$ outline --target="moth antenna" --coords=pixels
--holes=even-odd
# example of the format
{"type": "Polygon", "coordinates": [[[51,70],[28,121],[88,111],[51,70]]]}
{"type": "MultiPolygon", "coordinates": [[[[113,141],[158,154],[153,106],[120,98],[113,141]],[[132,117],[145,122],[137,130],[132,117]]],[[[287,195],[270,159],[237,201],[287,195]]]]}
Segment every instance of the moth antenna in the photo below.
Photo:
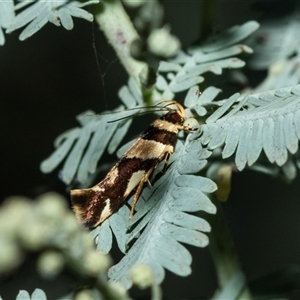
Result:
{"type": "MultiPolygon", "coordinates": [[[[181,107],[183,109],[182,107],[177,101],[173,100],[169,100],[167,101],[163,101],[156,104],[152,106],[139,107],[127,109],[123,110],[126,111],[138,109],[153,109],[151,110],[146,111],[142,112],[139,112],[135,114],[110,121],[106,122],[109,123],[111,123],[119,121],[125,119],[141,115],[155,112],[164,111],[162,110],[172,111],[172,109],[166,106],[174,104],[175,105],[179,108],[181,116],[182,114],[182,113],[180,109],[181,107]],[[167,103],[163,106],[161,106],[162,103],[167,103]],[[180,106],[180,108],[178,107],[180,106]]],[[[124,111],[120,111],[118,112],[122,112],[124,111]]]]}
{"type": "Polygon", "coordinates": [[[109,121],[107,121],[107,123],[111,123],[115,122],[129,118],[136,117],[134,116],[139,116],[141,115],[150,113],[155,112],[161,111],[161,109],[156,109],[158,110],[153,110],[149,111],[139,112],[135,114],[128,116],[127,116],[113,120],[109,121]]]}
{"type": "Polygon", "coordinates": [[[117,113],[121,113],[125,111],[130,111],[140,109],[153,109],[146,111],[137,113],[132,115],[119,118],[114,120],[108,121],[107,122],[107,123],[111,123],[115,122],[129,118],[145,114],[162,111],[167,110],[167,111],[171,111],[174,109],[167,107],[171,105],[176,105],[180,115],[184,118],[185,114],[183,107],[175,100],[168,100],[166,101],[162,101],[152,106],[137,107],[124,109],[124,110],[109,112],[104,112],[100,114],[96,114],[92,115],[88,114],[88,116],[98,116],[112,114],[117,113]],[[166,104],[162,106],[163,102],[164,103],[166,104]]]}

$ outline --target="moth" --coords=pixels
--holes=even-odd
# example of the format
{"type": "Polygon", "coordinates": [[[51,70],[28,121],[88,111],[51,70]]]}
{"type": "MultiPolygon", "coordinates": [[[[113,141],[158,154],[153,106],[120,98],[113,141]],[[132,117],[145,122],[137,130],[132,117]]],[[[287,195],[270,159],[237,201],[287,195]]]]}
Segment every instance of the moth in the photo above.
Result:
{"type": "Polygon", "coordinates": [[[151,185],[149,178],[154,169],[163,161],[167,164],[169,157],[173,153],[179,130],[191,131],[195,130],[183,125],[185,118],[185,111],[181,104],[174,100],[170,100],[165,107],[167,113],[153,122],[148,127],[125,153],[111,170],[107,174],[104,179],[94,186],[86,189],[77,189],[71,190],[71,200],[75,214],[80,221],[88,228],[92,228],[97,226],[118,210],[133,190],[136,189],[131,208],[129,218],[133,216],[137,202],[144,184],[147,182],[151,185]],[[175,109],[170,109],[169,105],[175,106],[175,109]]]}

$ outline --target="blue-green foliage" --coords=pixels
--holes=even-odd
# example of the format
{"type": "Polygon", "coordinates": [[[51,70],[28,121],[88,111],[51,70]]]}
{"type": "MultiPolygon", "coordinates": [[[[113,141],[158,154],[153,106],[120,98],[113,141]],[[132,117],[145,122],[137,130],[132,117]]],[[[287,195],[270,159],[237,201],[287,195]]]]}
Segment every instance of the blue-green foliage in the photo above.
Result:
{"type": "Polygon", "coordinates": [[[0,1],[0,44],[1,46],[4,45],[5,41],[5,37],[3,32],[2,29],[3,27],[4,29],[8,28],[13,21],[15,17],[14,6],[13,0],[10,0],[6,1],[0,1]]]}
{"type": "MultiPolygon", "coordinates": [[[[158,283],[164,279],[164,268],[182,276],[190,274],[191,256],[181,242],[204,248],[208,243],[208,238],[204,233],[210,231],[210,225],[203,219],[188,213],[202,211],[209,213],[215,213],[215,207],[205,194],[216,190],[216,185],[209,179],[195,175],[205,168],[207,161],[212,152],[202,146],[202,127],[196,132],[188,135],[183,143],[180,139],[176,146],[176,152],[171,158],[171,165],[165,174],[155,181],[153,187],[145,188],[136,207],[137,211],[132,220],[128,222],[129,210],[126,205],[92,232],[96,241],[97,247],[107,254],[111,250],[114,235],[121,251],[126,254],[118,264],[110,269],[109,274],[111,280],[123,282],[127,287],[131,285],[129,274],[130,267],[135,263],[143,263],[149,265],[154,273],[158,283]]],[[[187,116],[199,116],[203,117],[213,108],[217,108],[222,105],[214,100],[220,90],[211,86],[199,94],[197,84],[204,80],[201,74],[210,71],[216,74],[221,74],[224,68],[238,68],[244,65],[243,61],[231,56],[244,52],[252,52],[249,47],[235,44],[258,28],[257,22],[249,22],[241,26],[236,26],[214,40],[208,42],[204,45],[189,49],[187,53],[181,52],[178,57],[168,62],[162,62],[159,69],[161,73],[158,77],[156,86],[155,103],[173,98],[175,93],[187,90],[185,101],[187,116]]],[[[109,149],[111,153],[115,151],[122,137],[130,125],[128,120],[107,124],[107,120],[114,119],[128,115],[128,110],[115,116],[107,115],[96,117],[88,116],[86,112],[79,116],[80,128],[74,128],[58,137],[55,143],[56,149],[54,153],[42,163],[41,168],[43,172],[50,172],[65,159],[62,169],[62,179],[69,184],[74,178],[84,185],[95,171],[99,160],[105,149],[109,149]]],[[[134,80],[130,79],[127,86],[121,88],[119,95],[126,108],[140,106],[144,101],[139,87],[134,80]]],[[[160,174],[161,167],[155,171],[153,178],[160,174]]]]}
{"type": "MultiPolygon", "coordinates": [[[[206,194],[217,190],[214,182],[203,176],[208,160],[212,154],[221,155],[223,159],[231,159],[235,154],[235,162],[238,169],[242,170],[247,166],[259,169],[257,162],[264,152],[267,161],[274,165],[264,170],[282,169],[287,179],[293,179],[296,174],[298,148],[300,136],[300,98],[299,71],[297,67],[299,63],[299,40],[295,37],[299,30],[298,17],[296,12],[294,17],[288,17],[276,30],[274,22],[269,28],[269,39],[249,64],[254,68],[266,68],[280,58],[285,60],[285,64],[279,65],[282,72],[271,71],[266,81],[254,90],[252,95],[233,94],[228,100],[214,101],[220,90],[214,87],[209,87],[200,94],[198,85],[204,81],[203,73],[209,72],[220,75],[225,68],[233,69],[242,67],[245,63],[234,56],[244,52],[252,54],[252,49],[239,43],[258,28],[258,24],[253,21],[232,28],[201,45],[190,48],[185,52],[181,51],[175,59],[160,63],[154,95],[154,106],[157,102],[173,99],[176,93],[186,91],[185,103],[187,116],[197,117],[204,123],[199,130],[184,137],[182,133],[176,145],[176,151],[169,161],[170,166],[165,174],[161,174],[162,166],[157,167],[152,177],[154,185],[144,189],[137,205],[134,217],[128,221],[129,210],[126,205],[91,232],[95,238],[97,248],[108,254],[111,249],[114,235],[121,251],[126,254],[123,259],[109,270],[110,280],[121,282],[128,288],[131,284],[129,273],[131,267],[138,262],[150,266],[158,283],[163,280],[166,269],[178,275],[185,276],[191,273],[191,255],[181,243],[202,247],[208,245],[208,239],[205,233],[210,231],[210,226],[204,219],[190,213],[201,211],[208,213],[215,213],[216,209],[206,194]],[[284,36],[287,42],[278,42],[278,36],[284,36]],[[278,30],[285,30],[285,34],[278,34],[278,30]],[[296,54],[292,59],[288,58],[292,53],[296,54]],[[262,93],[268,88],[274,90],[262,93]]],[[[114,154],[133,121],[127,119],[108,124],[107,121],[124,117],[129,114],[124,108],[135,108],[143,105],[143,97],[139,86],[133,79],[129,79],[128,84],[120,89],[119,96],[124,105],[120,106],[117,110],[124,110],[112,118],[111,115],[91,116],[92,112],[85,112],[77,117],[80,127],[74,128],[60,135],[55,142],[55,152],[41,164],[41,170],[46,173],[51,172],[64,161],[62,168],[62,180],[68,184],[75,180],[79,181],[83,186],[88,185],[105,150],[114,154]]],[[[93,16],[80,8],[85,5],[100,2],[96,0],[83,2],[63,0],[59,1],[21,1],[14,6],[12,1],[0,2],[0,25],[9,33],[26,25],[20,36],[20,41],[30,37],[49,21],[57,26],[61,25],[69,30],[73,28],[73,17],[80,17],[92,22],[93,16]],[[19,8],[25,8],[19,13],[19,8]]],[[[229,298],[236,297],[243,287],[245,281],[242,274],[237,273],[221,292],[215,295],[214,299],[229,298]]],[[[38,288],[31,296],[25,291],[21,291],[16,299],[46,299],[46,295],[38,288]]],[[[0,29],[0,44],[4,45],[4,35],[0,29]]]]}
{"type": "Polygon", "coordinates": [[[30,297],[30,295],[27,291],[23,290],[20,290],[16,298],[16,300],[47,300],[47,298],[45,292],[43,290],[36,288],[32,294],[30,297]]]}
{"type": "Polygon", "coordinates": [[[181,51],[176,58],[166,62],[160,62],[159,71],[164,73],[168,71],[167,76],[162,76],[162,74],[158,76],[156,86],[158,90],[162,91],[162,100],[168,100],[173,98],[175,93],[187,90],[205,80],[201,75],[207,72],[211,72],[217,75],[221,74],[223,69],[230,68],[230,69],[243,67],[245,64],[241,59],[234,57],[234,56],[244,52],[250,53],[252,52],[251,48],[240,44],[235,44],[245,38],[258,28],[257,22],[251,21],[240,26],[236,26],[226,31],[222,34],[206,42],[205,44],[188,49],[187,53],[181,51]]]}
{"type": "MultiPolygon", "coordinates": [[[[108,121],[120,118],[133,113],[130,111],[124,111],[125,106],[119,106],[116,111],[121,110],[119,113],[115,112],[113,115],[109,114],[100,116],[96,116],[92,111],[87,111],[76,117],[82,127],[74,128],[60,135],[55,141],[55,145],[56,149],[54,153],[41,164],[41,170],[45,173],[50,172],[60,164],[62,160],[66,159],[62,171],[62,180],[68,184],[75,178],[82,183],[86,183],[90,176],[96,171],[97,163],[106,149],[111,153],[115,152],[128,128],[132,121],[131,119],[123,120],[111,123],[107,123],[108,121]]],[[[132,78],[126,87],[123,87],[120,91],[120,96],[127,108],[136,107],[141,101],[142,97],[141,92],[137,89],[137,85],[132,78]]],[[[136,108],[135,112],[140,111],[136,108]]]]}
{"type": "Polygon", "coordinates": [[[288,153],[295,154],[298,150],[298,146],[300,135],[300,85],[283,88],[277,90],[256,94],[240,96],[238,93],[223,102],[221,107],[207,119],[203,129],[202,143],[212,150],[225,144],[222,150],[222,157],[227,158],[235,153],[235,162],[238,169],[243,170],[247,163],[250,166],[256,162],[263,149],[270,163],[275,163],[279,166],[283,166],[288,161],[288,153]]]}
{"type": "MultiPolygon", "coordinates": [[[[206,195],[216,190],[216,185],[210,179],[190,174],[198,172],[206,165],[206,159],[212,154],[201,147],[198,134],[194,133],[189,136],[185,144],[178,142],[176,146],[176,154],[172,155],[171,166],[166,173],[157,181],[153,187],[146,188],[141,198],[145,200],[138,203],[137,211],[128,225],[128,213],[121,212],[113,216],[102,224],[108,227],[105,223],[111,224],[117,218],[123,218],[123,226],[127,224],[130,232],[126,234],[125,249],[134,241],[136,241],[121,261],[109,270],[110,280],[122,282],[127,287],[131,285],[129,274],[130,268],[137,263],[146,264],[150,266],[158,283],[164,279],[164,267],[178,275],[185,276],[191,273],[191,255],[181,243],[202,247],[208,245],[208,238],[204,233],[210,231],[210,225],[203,218],[188,214],[188,212],[204,211],[208,213],[215,213],[215,207],[206,195]]],[[[99,238],[103,238],[100,225],[99,232],[99,238]]],[[[156,170],[156,176],[161,170],[156,170]]],[[[118,233],[114,232],[118,240],[118,233]]]]}
{"type": "MultiPolygon", "coordinates": [[[[29,1],[25,0],[20,1],[15,6],[13,0],[9,0],[7,1],[1,1],[0,8],[1,27],[6,29],[6,33],[10,33],[22,27],[26,26],[20,35],[19,39],[24,40],[28,38],[38,31],[46,24],[50,22],[57,26],[62,26],[69,31],[74,27],[72,17],[82,18],[89,21],[93,21],[93,15],[81,8],[87,5],[92,4],[99,3],[99,0],[86,1],[82,3],[77,1],[61,0],[56,1],[48,0],[29,1]],[[22,8],[23,9],[19,14],[18,11],[22,8]]],[[[4,37],[2,31],[0,31],[0,44],[4,45],[4,37]]]]}
{"type": "MultiPolygon", "coordinates": [[[[52,171],[64,159],[68,156],[62,171],[62,178],[64,182],[69,183],[75,178],[80,182],[85,183],[88,179],[88,175],[95,172],[98,161],[106,147],[113,153],[129,125],[129,121],[112,123],[107,124],[107,121],[113,119],[112,116],[105,115],[98,118],[89,116],[87,111],[77,117],[83,128],[75,128],[68,131],[59,136],[55,142],[56,151],[49,158],[42,163],[41,170],[46,173],[52,171]],[[85,147],[89,148],[84,152],[85,147]],[[117,137],[113,138],[116,133],[117,137]],[[125,124],[126,128],[122,128],[125,124]]],[[[249,49],[245,46],[234,47],[233,53],[230,49],[232,49],[231,43],[226,43],[224,49],[216,42],[212,42],[200,47],[194,48],[190,50],[191,54],[181,52],[177,58],[167,63],[162,61],[160,69],[163,72],[169,72],[165,78],[161,75],[158,76],[157,83],[156,103],[165,100],[169,100],[174,98],[174,92],[189,90],[185,101],[189,110],[195,110],[201,116],[206,114],[205,105],[219,105],[211,103],[219,90],[212,87],[208,89],[200,96],[194,93],[196,84],[204,79],[199,75],[212,70],[218,74],[221,74],[223,68],[229,68],[240,67],[244,65],[242,61],[236,58],[228,58],[224,60],[224,57],[243,52],[249,49]]],[[[142,104],[143,100],[141,92],[138,86],[133,79],[130,79],[127,86],[123,86],[118,95],[127,108],[131,108],[142,104]]],[[[239,39],[243,39],[257,28],[257,23],[253,22],[249,22],[241,26],[230,30],[229,29],[226,35],[231,41],[236,43],[239,39]]],[[[119,115],[114,115],[114,120],[127,115],[131,112],[125,111],[119,115]]]]}
{"type": "MultiPolygon", "coordinates": [[[[246,43],[255,49],[255,50],[248,63],[248,67],[258,70],[262,70],[267,69],[275,63],[281,62],[281,64],[285,64],[292,55],[298,55],[300,38],[299,37],[300,24],[299,17],[300,15],[299,6],[288,14],[279,15],[275,18],[263,18],[260,24],[260,28],[252,35],[247,39],[246,43]]],[[[282,74],[278,74],[280,78],[282,74]]]]}

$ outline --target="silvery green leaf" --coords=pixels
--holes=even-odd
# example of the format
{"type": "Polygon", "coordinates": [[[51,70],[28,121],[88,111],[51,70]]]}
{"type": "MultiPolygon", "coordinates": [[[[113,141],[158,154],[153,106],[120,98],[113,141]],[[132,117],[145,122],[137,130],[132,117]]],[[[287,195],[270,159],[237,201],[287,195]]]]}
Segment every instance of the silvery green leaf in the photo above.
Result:
{"type": "MultiPolygon", "coordinates": [[[[288,151],[293,154],[298,150],[300,117],[300,99],[299,95],[293,93],[299,91],[299,86],[291,86],[267,92],[243,96],[233,95],[228,100],[218,102],[221,106],[207,119],[206,124],[202,126],[203,134],[201,138],[203,145],[208,145],[209,150],[212,150],[225,145],[222,151],[222,157],[227,158],[236,152],[235,162],[239,170],[243,170],[247,163],[250,166],[254,164],[263,149],[270,163],[275,163],[279,166],[283,166],[287,162],[288,156],[288,151]],[[251,102],[250,106],[247,101],[251,102]]],[[[292,169],[289,176],[287,172],[287,177],[294,177],[292,169]]]]}
{"type": "Polygon", "coordinates": [[[255,21],[250,21],[238,26],[234,26],[217,36],[207,41],[203,47],[203,51],[206,52],[211,52],[220,50],[235,44],[242,40],[243,40],[254,32],[259,28],[259,24],[255,21]]]}
{"type": "Polygon", "coordinates": [[[127,85],[122,87],[119,91],[118,95],[119,97],[126,107],[133,107],[138,104],[138,105],[142,105],[143,101],[143,97],[139,86],[135,79],[131,78],[129,78],[128,83],[127,85]]]}
{"type": "Polygon", "coordinates": [[[128,207],[125,205],[119,209],[118,213],[109,219],[110,226],[113,233],[116,238],[118,246],[121,252],[124,253],[126,252],[127,232],[127,226],[129,218],[130,211],[128,207]]]}
{"type": "Polygon", "coordinates": [[[265,124],[263,132],[263,148],[270,162],[273,163],[275,160],[275,141],[274,134],[275,134],[274,130],[275,126],[274,123],[274,119],[270,117],[269,117],[265,120],[265,124]]]}
{"type": "MultiPolygon", "coordinates": [[[[56,139],[55,144],[56,151],[41,163],[41,167],[42,172],[49,173],[55,168],[65,159],[65,162],[62,171],[62,179],[65,183],[69,183],[75,178],[81,183],[85,184],[96,170],[98,162],[106,149],[110,152],[114,151],[129,128],[132,120],[121,120],[110,123],[112,116],[108,114],[97,116],[91,111],[87,111],[77,116],[78,121],[82,127],[69,130],[62,134],[56,139]]],[[[129,80],[129,85],[123,88],[121,93],[125,104],[130,108],[140,102],[141,96],[134,81],[129,80]]],[[[116,120],[132,115],[132,111],[128,111],[124,110],[114,114],[116,120]]],[[[139,107],[136,111],[140,111],[139,107]]],[[[122,106],[117,109],[122,109],[122,106]]]]}
{"type": "Polygon", "coordinates": [[[227,111],[236,101],[239,97],[240,95],[241,94],[237,93],[233,95],[228,99],[228,100],[209,117],[206,121],[207,124],[212,123],[213,123],[218,119],[224,115],[227,111]]]}
{"type": "Polygon", "coordinates": [[[58,15],[61,23],[63,27],[69,30],[73,29],[74,25],[73,21],[70,14],[69,14],[67,9],[66,8],[62,8],[58,10],[58,15]]]}
{"type": "Polygon", "coordinates": [[[300,96],[300,86],[298,85],[296,85],[292,87],[291,90],[292,94],[300,96]]]}
{"type": "Polygon", "coordinates": [[[36,18],[40,15],[46,15],[48,10],[49,10],[49,3],[45,2],[45,3],[40,2],[42,1],[38,1],[33,4],[24,10],[15,17],[13,23],[11,23],[7,30],[7,33],[10,33],[17,29],[18,29],[24,26],[36,18]]]}
{"type": "Polygon", "coordinates": [[[69,183],[71,182],[75,175],[77,171],[78,166],[84,153],[86,146],[88,143],[92,134],[93,126],[86,126],[82,128],[82,132],[80,136],[78,138],[75,145],[74,146],[65,162],[64,167],[62,173],[62,178],[64,182],[69,183]]]}
{"type": "Polygon", "coordinates": [[[159,229],[161,234],[164,236],[175,239],[180,242],[187,244],[193,245],[199,247],[204,247],[208,245],[208,237],[204,234],[200,232],[193,230],[188,229],[190,228],[178,226],[171,224],[166,223],[161,225],[159,229]]]}
{"type": "Polygon", "coordinates": [[[205,63],[199,66],[194,66],[189,68],[188,70],[188,74],[189,76],[202,74],[207,72],[211,72],[217,75],[223,74],[222,73],[223,69],[231,68],[230,69],[236,68],[240,68],[244,66],[245,66],[245,62],[237,58],[229,58],[227,59],[219,60],[216,62],[205,63]]]}
{"type": "Polygon", "coordinates": [[[298,148],[298,140],[293,121],[294,115],[291,111],[291,113],[288,113],[284,120],[284,134],[286,142],[287,149],[291,152],[290,153],[294,154],[297,152],[298,148]]]}
{"type": "Polygon", "coordinates": [[[109,276],[112,281],[117,281],[128,287],[132,284],[129,275],[130,267],[137,263],[147,264],[151,268],[158,283],[162,281],[164,277],[164,268],[182,276],[187,276],[191,271],[191,255],[184,246],[178,243],[185,243],[200,247],[205,247],[208,243],[208,239],[204,232],[210,231],[210,226],[205,220],[196,216],[189,215],[188,212],[192,212],[200,210],[215,214],[216,208],[205,194],[215,191],[216,185],[209,179],[193,175],[179,173],[180,168],[189,158],[192,162],[196,163],[199,159],[196,154],[201,155],[202,149],[200,140],[195,140],[188,138],[184,146],[179,140],[176,146],[176,151],[171,157],[171,165],[166,174],[162,175],[156,183],[151,187],[144,188],[141,197],[143,201],[142,205],[136,207],[136,212],[129,224],[130,224],[127,243],[132,244],[126,256],[116,265],[109,270],[109,276]],[[191,155],[192,148],[188,147],[189,143],[193,143],[194,154],[191,155]],[[185,152],[187,148],[190,152],[185,152]]]}
{"type": "Polygon", "coordinates": [[[178,72],[182,69],[181,68],[177,63],[172,62],[168,62],[162,61],[159,66],[159,69],[158,70],[162,72],[168,72],[173,71],[178,72]]]}
{"type": "Polygon", "coordinates": [[[233,130],[232,129],[229,123],[225,123],[221,128],[220,126],[214,134],[214,136],[209,142],[207,147],[210,149],[214,149],[218,147],[223,145],[226,139],[226,137],[229,131],[233,130]]]}
{"type": "Polygon", "coordinates": [[[240,135],[238,146],[237,148],[235,161],[237,166],[238,170],[240,170],[244,169],[248,159],[247,150],[251,147],[250,143],[252,136],[253,128],[253,124],[252,120],[249,120],[243,123],[243,133],[244,134],[240,135]]]}
{"type": "Polygon", "coordinates": [[[300,111],[298,111],[294,113],[294,125],[296,133],[298,137],[299,140],[300,138],[300,111]]]}
{"type": "Polygon", "coordinates": [[[74,142],[78,137],[80,133],[80,129],[79,128],[76,128],[69,130],[58,137],[57,138],[55,142],[55,146],[57,149],[46,159],[41,163],[40,168],[42,172],[47,173],[48,173],[54,170],[65,157],[67,155],[71,148],[74,142]]]}
{"type": "Polygon", "coordinates": [[[204,232],[210,232],[211,228],[209,224],[206,220],[202,219],[199,220],[199,218],[195,216],[185,213],[181,211],[170,210],[165,214],[164,218],[166,222],[179,226],[183,226],[187,228],[204,232]]]}
{"type": "Polygon", "coordinates": [[[109,220],[105,220],[101,225],[101,226],[96,227],[91,233],[95,239],[95,241],[97,249],[101,251],[106,254],[109,253],[112,247],[113,241],[113,237],[112,232],[110,228],[109,220]]]}
{"type": "Polygon", "coordinates": [[[0,45],[4,45],[5,41],[5,37],[2,28],[7,28],[13,21],[15,17],[14,7],[14,3],[13,0],[8,0],[6,1],[0,1],[0,45]]]}
{"type": "MultiPolygon", "coordinates": [[[[181,51],[179,51],[175,58],[174,58],[171,60],[173,63],[182,64],[186,62],[189,58],[189,57],[185,52],[181,51]]],[[[168,68],[167,70],[169,70],[168,68]]]]}
{"type": "Polygon", "coordinates": [[[228,119],[233,115],[242,109],[246,103],[248,99],[248,97],[246,96],[242,97],[244,98],[239,98],[239,102],[234,106],[232,110],[227,113],[222,119],[224,120],[228,119]]]}
{"type": "MultiPolygon", "coordinates": [[[[173,59],[166,62],[162,61],[159,66],[158,71],[162,73],[167,72],[164,80],[162,80],[161,75],[159,75],[156,86],[161,93],[161,98],[166,99],[166,93],[170,94],[170,90],[175,93],[193,88],[203,81],[204,77],[200,76],[207,72],[212,72],[217,75],[221,75],[224,69],[242,68],[245,64],[243,61],[235,57],[234,56],[244,52],[251,53],[252,51],[249,47],[237,43],[249,35],[258,28],[258,23],[254,21],[250,21],[243,25],[234,27],[225,32],[224,34],[216,37],[213,42],[207,44],[194,46],[188,49],[187,53],[181,52],[173,59]]],[[[187,101],[189,109],[196,99],[189,99],[189,95],[187,101]]]]}
{"type": "Polygon", "coordinates": [[[45,292],[43,290],[36,288],[32,294],[31,299],[32,300],[47,300],[47,298],[45,292]]]}
{"type": "Polygon", "coordinates": [[[222,155],[223,158],[227,158],[231,156],[234,152],[235,151],[238,144],[239,138],[240,130],[243,125],[244,124],[240,122],[236,122],[235,121],[233,129],[229,131],[225,141],[225,146],[223,150],[222,155]]]}
{"type": "Polygon", "coordinates": [[[192,256],[188,250],[182,245],[175,240],[167,237],[164,239],[159,240],[159,244],[160,248],[168,249],[176,255],[176,260],[183,262],[188,265],[190,265],[192,262],[192,256]]]}
{"type": "Polygon", "coordinates": [[[178,92],[186,90],[193,86],[194,86],[204,81],[204,78],[201,76],[195,76],[197,77],[192,77],[184,79],[179,81],[173,82],[170,85],[170,87],[171,91],[175,93],[178,92]]]}
{"type": "Polygon", "coordinates": [[[198,115],[199,116],[205,116],[207,113],[207,111],[203,106],[197,105],[193,107],[193,111],[194,109],[198,115]]]}
{"type": "Polygon", "coordinates": [[[112,138],[108,146],[108,153],[112,154],[113,153],[116,151],[120,144],[123,138],[129,129],[132,123],[132,119],[127,119],[129,120],[125,120],[124,124],[122,124],[120,128],[117,130],[115,134],[112,138]]]}
{"type": "MultiPolygon", "coordinates": [[[[93,16],[85,10],[82,9],[77,7],[74,5],[66,7],[66,9],[69,15],[75,17],[84,19],[91,22],[93,21],[93,16]]],[[[95,3],[96,4],[100,2],[101,1],[87,1],[91,4],[95,3]]]]}
{"type": "Polygon", "coordinates": [[[200,94],[199,99],[199,103],[203,105],[207,104],[212,102],[221,91],[221,89],[216,88],[212,86],[211,86],[207,88],[200,94]]]}
{"type": "Polygon", "coordinates": [[[274,129],[276,133],[274,136],[275,138],[275,146],[276,144],[275,151],[275,160],[278,165],[281,166],[287,161],[287,147],[286,147],[284,134],[283,127],[283,123],[284,119],[283,115],[278,115],[275,120],[275,129],[274,129]]]}
{"type": "Polygon", "coordinates": [[[136,101],[137,104],[139,105],[143,105],[143,98],[142,93],[140,87],[138,83],[134,78],[130,77],[128,81],[128,86],[131,93],[136,101]]]}
{"type": "Polygon", "coordinates": [[[23,41],[30,37],[31,36],[43,27],[48,21],[47,16],[48,18],[48,12],[46,11],[42,11],[22,32],[19,37],[20,40],[23,41]]]}
{"type": "Polygon", "coordinates": [[[166,80],[163,76],[159,75],[158,74],[156,81],[156,88],[159,90],[164,90],[168,88],[168,84],[166,80]]]}
{"type": "Polygon", "coordinates": [[[207,162],[204,160],[193,161],[187,157],[186,157],[182,159],[178,167],[178,173],[181,174],[191,174],[200,172],[205,166],[207,162]]]}
{"type": "Polygon", "coordinates": [[[12,32],[26,25],[27,26],[20,35],[19,39],[24,40],[28,38],[38,31],[46,24],[50,21],[52,23],[57,26],[61,25],[68,30],[72,29],[74,25],[73,22],[72,17],[79,17],[85,19],[89,21],[93,21],[93,15],[82,9],[81,7],[91,4],[99,3],[99,0],[89,1],[82,3],[75,1],[59,0],[55,1],[47,0],[49,1],[40,0],[33,3],[26,3],[29,4],[24,10],[19,13],[9,25],[7,29],[7,33],[12,32]]]}
{"type": "Polygon", "coordinates": [[[31,298],[28,292],[24,290],[20,290],[16,298],[16,300],[31,300],[31,298]]]}
{"type": "Polygon", "coordinates": [[[184,103],[186,107],[193,107],[197,105],[198,104],[199,92],[199,88],[196,86],[192,86],[188,91],[185,98],[184,103]]]}
{"type": "MultiPolygon", "coordinates": [[[[299,16],[299,9],[297,8],[285,14],[279,15],[275,18],[266,18],[261,22],[260,27],[246,42],[255,50],[250,59],[249,66],[254,69],[260,70],[265,69],[277,62],[287,58],[292,54],[296,52],[299,44],[299,31],[300,27],[299,16]]],[[[285,85],[277,86],[272,87],[277,88],[284,86],[285,85]]]]}
{"type": "Polygon", "coordinates": [[[247,155],[248,165],[250,166],[256,162],[262,150],[261,146],[263,143],[262,138],[263,140],[263,131],[264,121],[260,119],[261,120],[258,120],[254,123],[252,133],[252,141],[251,148],[252,146],[252,151],[248,151],[247,155]]]}
{"type": "Polygon", "coordinates": [[[153,259],[155,259],[158,264],[172,272],[181,276],[187,276],[191,274],[191,269],[190,265],[179,259],[177,253],[173,256],[170,256],[170,247],[166,248],[160,247],[159,246],[149,250],[149,256],[153,259]]]}
{"type": "Polygon", "coordinates": [[[205,53],[205,47],[201,52],[197,52],[195,48],[195,50],[191,49],[189,52],[193,53],[194,51],[196,54],[194,57],[196,62],[199,63],[213,61],[221,59],[226,57],[230,57],[242,53],[242,52],[251,53],[253,52],[252,49],[244,45],[236,45],[232,46],[218,51],[205,53]]]}
{"type": "Polygon", "coordinates": [[[109,253],[113,245],[113,234],[117,242],[119,248],[122,253],[126,253],[126,243],[129,235],[127,233],[127,226],[129,219],[130,209],[124,204],[120,209],[109,218],[102,223],[101,226],[96,227],[91,233],[95,239],[96,247],[104,253],[109,253]]]}
{"type": "Polygon", "coordinates": [[[214,135],[218,127],[216,124],[212,123],[209,126],[205,124],[203,125],[202,126],[203,134],[201,140],[203,145],[207,145],[210,141],[214,135]]]}

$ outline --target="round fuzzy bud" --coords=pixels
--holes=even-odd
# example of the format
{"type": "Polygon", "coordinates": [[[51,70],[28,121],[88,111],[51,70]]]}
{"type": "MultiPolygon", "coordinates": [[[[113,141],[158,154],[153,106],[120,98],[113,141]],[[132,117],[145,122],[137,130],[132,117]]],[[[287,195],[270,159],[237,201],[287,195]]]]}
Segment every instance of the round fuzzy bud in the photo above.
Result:
{"type": "Polygon", "coordinates": [[[168,28],[164,27],[160,29],[153,30],[149,37],[147,43],[148,41],[149,50],[154,54],[158,56],[167,57],[173,57],[177,54],[181,47],[180,42],[176,37],[170,34],[170,30],[168,28]]]}
{"type": "Polygon", "coordinates": [[[140,288],[141,289],[145,289],[153,285],[153,277],[151,269],[146,265],[141,264],[137,264],[132,267],[130,274],[133,284],[134,284],[140,288]]]}
{"type": "Polygon", "coordinates": [[[99,273],[107,270],[111,264],[111,260],[109,256],[105,255],[100,252],[95,250],[92,250],[88,252],[87,253],[83,260],[83,264],[87,272],[93,276],[97,276],[99,273]]]}
{"type": "Polygon", "coordinates": [[[19,265],[23,258],[23,256],[20,250],[20,249],[15,242],[10,239],[0,235],[0,274],[2,274],[10,271],[19,265]]]}
{"type": "Polygon", "coordinates": [[[55,276],[61,272],[64,266],[64,259],[61,253],[54,251],[47,251],[43,253],[42,253],[39,258],[37,263],[37,267],[38,271],[41,275],[45,277],[50,278],[55,276]]]}
{"type": "Polygon", "coordinates": [[[94,300],[93,294],[91,290],[85,289],[83,290],[82,290],[76,293],[75,297],[73,298],[76,300],[94,300]]]}

